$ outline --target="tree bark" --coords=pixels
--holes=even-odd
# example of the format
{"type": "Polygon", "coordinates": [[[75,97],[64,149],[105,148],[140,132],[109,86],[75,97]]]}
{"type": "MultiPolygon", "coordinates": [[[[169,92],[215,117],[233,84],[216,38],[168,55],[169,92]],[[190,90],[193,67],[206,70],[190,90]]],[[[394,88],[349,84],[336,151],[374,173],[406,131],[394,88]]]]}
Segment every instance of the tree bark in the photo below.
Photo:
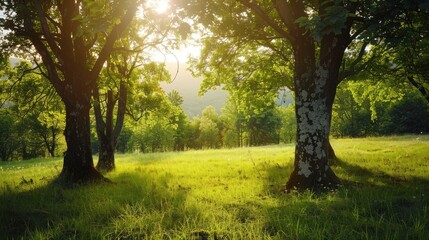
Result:
{"type": "MultiPolygon", "coordinates": [[[[330,144],[329,139],[330,127],[332,115],[332,106],[338,79],[335,73],[335,68],[332,68],[331,62],[333,54],[332,53],[326,62],[321,56],[317,62],[315,45],[311,37],[303,35],[297,39],[294,46],[295,68],[295,74],[294,78],[295,86],[295,105],[297,124],[297,141],[295,153],[294,169],[286,185],[286,191],[301,190],[324,191],[328,189],[335,188],[340,182],[338,178],[331,169],[328,161],[330,144]]],[[[322,57],[324,51],[322,42],[320,53],[322,57]]]]}
{"type": "Polygon", "coordinates": [[[106,172],[114,170],[115,166],[114,152],[115,144],[115,139],[113,139],[113,111],[115,104],[113,97],[113,93],[110,89],[107,94],[106,115],[106,121],[104,122],[101,112],[99,95],[97,88],[94,93],[94,96],[97,102],[95,103],[94,110],[96,121],[97,134],[100,145],[99,154],[99,158],[97,166],[97,169],[101,171],[106,171],[106,172]]]}
{"type": "Polygon", "coordinates": [[[314,191],[322,191],[326,189],[335,188],[340,182],[337,177],[331,169],[328,160],[329,153],[328,149],[329,145],[329,137],[330,121],[332,112],[328,111],[326,99],[321,93],[326,83],[325,70],[319,69],[315,72],[316,76],[315,86],[304,86],[295,89],[302,94],[296,94],[297,141],[295,152],[295,156],[294,169],[286,185],[286,190],[289,191],[294,189],[299,190],[303,190],[308,189],[314,191]]]}
{"type": "Polygon", "coordinates": [[[115,169],[115,159],[114,155],[117,143],[117,141],[123,126],[126,106],[127,96],[127,88],[125,82],[121,81],[119,91],[119,99],[114,99],[113,93],[110,89],[107,94],[106,115],[106,119],[104,123],[100,105],[100,99],[98,89],[94,89],[93,95],[95,100],[94,111],[96,122],[97,135],[99,140],[100,145],[99,154],[99,159],[96,168],[101,171],[107,172],[111,171],[115,169]],[[113,112],[117,101],[118,103],[118,109],[116,121],[115,126],[113,126],[113,112]]]}
{"type": "Polygon", "coordinates": [[[105,137],[99,138],[100,146],[98,163],[97,164],[96,168],[100,171],[105,172],[109,172],[114,170],[115,168],[115,155],[114,157],[115,149],[115,144],[111,142],[112,139],[104,138],[105,137]]]}
{"type": "Polygon", "coordinates": [[[90,139],[90,120],[89,115],[90,105],[90,101],[78,101],[77,98],[75,104],[66,103],[66,125],[64,133],[67,145],[67,150],[64,155],[64,162],[62,171],[60,175],[60,181],[68,184],[104,181],[107,180],[94,168],[91,148],[90,139]]]}

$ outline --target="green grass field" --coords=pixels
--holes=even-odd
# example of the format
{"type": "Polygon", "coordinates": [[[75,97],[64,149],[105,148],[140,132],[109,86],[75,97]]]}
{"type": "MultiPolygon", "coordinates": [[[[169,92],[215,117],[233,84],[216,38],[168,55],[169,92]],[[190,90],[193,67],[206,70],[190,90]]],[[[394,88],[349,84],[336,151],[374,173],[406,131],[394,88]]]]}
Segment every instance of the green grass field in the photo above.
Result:
{"type": "Polygon", "coordinates": [[[61,170],[62,159],[37,159],[28,161],[0,163],[0,239],[348,239],[429,239],[429,136],[404,136],[396,137],[332,140],[338,159],[332,168],[343,181],[343,186],[337,191],[316,196],[309,192],[286,194],[280,192],[292,170],[294,146],[290,145],[219,150],[148,154],[135,154],[117,155],[117,171],[106,175],[115,183],[83,186],[71,189],[64,189],[50,183],[61,170]]]}

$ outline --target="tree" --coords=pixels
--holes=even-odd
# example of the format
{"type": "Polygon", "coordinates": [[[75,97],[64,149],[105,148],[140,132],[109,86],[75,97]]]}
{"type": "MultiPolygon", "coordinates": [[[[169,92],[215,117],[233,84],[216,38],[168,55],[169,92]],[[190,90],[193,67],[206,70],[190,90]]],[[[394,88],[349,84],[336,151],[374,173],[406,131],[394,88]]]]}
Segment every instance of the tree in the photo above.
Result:
{"type": "MultiPolygon", "coordinates": [[[[96,126],[99,143],[99,158],[96,169],[110,172],[115,166],[114,154],[124,122],[126,112],[128,95],[130,93],[129,88],[138,82],[146,79],[139,79],[139,74],[144,75],[154,75],[149,78],[156,78],[168,81],[170,76],[166,71],[165,66],[161,64],[151,64],[151,60],[147,56],[145,50],[165,47],[165,40],[173,25],[170,17],[155,15],[148,2],[124,35],[126,36],[116,43],[115,47],[121,51],[116,51],[111,55],[103,74],[101,75],[103,78],[98,87],[93,90],[94,102],[94,113],[96,120],[96,126]],[[100,91],[105,96],[104,100],[100,101],[100,91]],[[102,116],[102,107],[104,107],[105,117],[102,116]],[[117,112],[115,117],[114,110],[117,104],[117,112]]],[[[173,45],[174,41],[169,42],[173,45]]]]}
{"type": "Polygon", "coordinates": [[[389,129],[391,133],[398,134],[404,134],[411,133],[416,134],[429,133],[429,107],[423,98],[419,95],[415,93],[411,93],[406,95],[401,101],[395,102],[389,111],[390,123],[389,129]]]}
{"type": "Polygon", "coordinates": [[[3,161],[7,161],[11,158],[13,153],[19,148],[19,143],[17,140],[17,133],[16,124],[17,120],[13,114],[9,112],[9,109],[0,108],[0,159],[3,161]]]}
{"type": "Polygon", "coordinates": [[[296,141],[296,122],[294,110],[294,106],[291,104],[285,107],[283,106],[278,107],[279,115],[281,119],[280,137],[280,141],[284,143],[292,143],[296,141]]]}
{"type": "MultiPolygon", "coordinates": [[[[290,67],[286,61],[273,54],[269,48],[251,44],[243,46],[234,50],[234,54],[225,51],[226,48],[218,48],[217,45],[225,44],[209,37],[209,39],[204,40],[205,48],[199,61],[194,61],[193,71],[194,75],[203,76],[204,80],[200,92],[204,93],[209,89],[222,84],[222,88],[229,92],[228,104],[225,109],[229,120],[234,121],[227,124],[226,133],[230,134],[235,133],[236,137],[237,146],[248,145],[253,146],[274,143],[278,143],[278,134],[279,120],[276,114],[275,107],[275,102],[281,88],[287,86],[291,89],[290,67]]],[[[228,135],[228,142],[231,142],[231,137],[228,135]]]]}
{"type": "Polygon", "coordinates": [[[174,111],[176,114],[174,118],[177,125],[177,127],[174,136],[175,143],[174,144],[174,150],[177,151],[184,151],[187,146],[188,148],[188,140],[190,137],[190,123],[188,118],[186,114],[181,107],[184,101],[182,96],[180,96],[179,92],[175,90],[173,90],[166,95],[168,99],[174,107],[172,107],[176,110],[174,111]]]}
{"type": "Polygon", "coordinates": [[[17,122],[15,123],[18,136],[16,140],[20,142],[21,156],[24,159],[41,156],[45,156],[43,146],[44,145],[50,156],[55,156],[58,151],[59,138],[60,134],[63,129],[64,113],[64,106],[52,87],[46,79],[28,62],[20,60],[11,67],[4,67],[2,84],[3,88],[1,94],[3,97],[3,102],[7,102],[4,107],[9,108],[10,113],[16,116],[17,122]]]}
{"type": "Polygon", "coordinates": [[[214,107],[210,105],[203,109],[201,118],[199,120],[199,135],[198,139],[203,149],[210,149],[219,148],[222,144],[222,134],[221,136],[222,129],[221,122],[219,116],[214,107]]]}
{"type": "Polygon", "coordinates": [[[222,133],[224,138],[224,146],[229,147],[243,147],[243,134],[245,126],[244,125],[244,118],[243,114],[240,110],[239,101],[231,95],[229,95],[228,100],[225,105],[222,109],[221,119],[223,123],[224,128],[222,133]]]}
{"type": "MultiPolygon", "coordinates": [[[[115,168],[115,163],[114,154],[119,136],[123,126],[126,109],[127,93],[127,85],[126,81],[130,78],[132,70],[131,68],[128,73],[125,67],[120,72],[120,77],[119,88],[116,94],[112,88],[107,90],[105,104],[106,112],[105,121],[102,115],[99,88],[93,90],[94,103],[93,103],[96,122],[96,128],[99,144],[99,159],[96,167],[97,170],[109,172],[115,168]],[[114,122],[114,109],[117,102],[118,105],[115,125],[114,122]]],[[[122,66],[117,66],[113,65],[113,68],[118,67],[120,70],[122,66]]],[[[110,66],[105,70],[109,71],[110,66]]],[[[109,73],[107,75],[112,76],[109,73]]]]}
{"type": "Polygon", "coordinates": [[[161,104],[156,109],[146,112],[145,116],[136,123],[134,127],[133,134],[129,140],[130,147],[138,151],[147,152],[161,152],[174,150],[176,142],[175,136],[177,132],[178,124],[176,120],[177,118],[176,108],[165,98],[164,98],[161,104]]]}
{"type": "MultiPolygon", "coordinates": [[[[318,1],[283,1],[279,0],[263,1],[240,0],[236,1],[184,1],[183,8],[187,10],[187,14],[208,29],[208,36],[217,38],[218,46],[223,48],[226,54],[233,54],[235,49],[240,48],[248,42],[256,42],[271,49],[272,53],[283,57],[285,61],[293,62],[294,75],[293,80],[293,89],[295,93],[295,109],[297,120],[297,141],[295,151],[294,169],[286,185],[286,190],[302,189],[321,190],[328,189],[339,184],[339,180],[328,164],[330,123],[332,115],[332,107],[341,75],[340,70],[346,50],[352,43],[376,40],[373,30],[386,23],[392,17],[417,7],[414,3],[398,1],[338,1],[334,0],[318,1]],[[292,60],[288,54],[288,49],[292,49],[292,60]]],[[[364,54],[367,43],[363,43],[361,50],[353,62],[359,62],[364,54]]],[[[215,68],[216,64],[209,67],[215,68]]]]}
{"type": "Polygon", "coordinates": [[[361,137],[376,135],[405,134],[427,132],[428,107],[426,105],[423,97],[419,94],[417,90],[408,83],[403,81],[399,83],[393,79],[375,80],[375,83],[369,83],[369,80],[363,81],[349,81],[341,83],[337,91],[336,100],[334,105],[332,127],[332,133],[334,136],[361,137]]]}
{"type": "Polygon", "coordinates": [[[179,92],[177,90],[173,90],[167,94],[167,96],[170,102],[174,105],[178,107],[179,107],[183,104],[183,100],[184,101],[182,96],[180,96],[179,92]]]}
{"type": "Polygon", "coordinates": [[[97,87],[97,79],[104,64],[114,50],[114,45],[131,22],[137,9],[136,1],[112,1],[107,4],[103,1],[35,1],[7,1],[0,4],[6,15],[0,22],[2,28],[9,31],[8,40],[3,43],[13,48],[18,55],[20,50],[35,56],[33,49],[37,51],[38,55],[34,60],[39,67],[41,59],[46,70],[40,69],[53,86],[65,105],[66,113],[66,124],[64,133],[67,145],[67,150],[64,155],[64,161],[60,179],[65,183],[74,183],[98,181],[106,179],[94,168],[90,140],[90,121],[89,114],[91,106],[91,101],[92,90],[97,87]]]}
{"type": "Polygon", "coordinates": [[[331,130],[331,135],[338,137],[362,137],[367,135],[371,123],[370,102],[368,98],[360,98],[361,101],[357,102],[354,96],[359,96],[369,84],[359,82],[355,83],[348,81],[340,84],[337,90],[335,102],[333,106],[333,116],[331,130]]]}

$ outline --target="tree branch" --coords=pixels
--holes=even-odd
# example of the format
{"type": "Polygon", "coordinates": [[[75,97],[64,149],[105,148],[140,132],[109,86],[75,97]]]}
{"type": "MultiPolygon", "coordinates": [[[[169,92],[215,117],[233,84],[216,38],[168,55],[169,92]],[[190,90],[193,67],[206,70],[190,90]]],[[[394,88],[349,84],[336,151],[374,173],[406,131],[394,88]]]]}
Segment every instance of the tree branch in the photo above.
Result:
{"type": "Polygon", "coordinates": [[[119,97],[118,104],[117,117],[114,130],[113,131],[113,138],[116,145],[117,140],[119,136],[123,126],[125,113],[126,112],[127,92],[126,82],[121,81],[119,91],[119,97]]]}
{"type": "Polygon", "coordinates": [[[292,36],[275,22],[274,20],[269,17],[263,9],[252,1],[250,0],[239,0],[242,4],[248,7],[258,16],[269,26],[274,29],[277,33],[289,40],[293,40],[292,36]]]}
{"type": "Polygon", "coordinates": [[[429,89],[425,88],[424,85],[416,81],[413,76],[407,76],[408,81],[415,87],[419,90],[422,95],[424,96],[428,103],[429,105],[429,89]]]}
{"type": "Polygon", "coordinates": [[[286,1],[272,0],[272,2],[275,8],[283,22],[287,27],[289,32],[295,32],[296,30],[295,20],[292,14],[293,14],[291,7],[286,1]]]}
{"type": "Polygon", "coordinates": [[[137,9],[136,4],[130,4],[125,14],[121,20],[119,24],[115,25],[109,35],[107,36],[106,41],[99,54],[99,56],[90,72],[89,82],[87,83],[90,88],[94,86],[98,75],[102,69],[103,65],[109,56],[112,51],[114,44],[120,37],[127,27],[131,22],[137,9]]]}
{"type": "Polygon", "coordinates": [[[43,34],[50,48],[61,65],[64,66],[64,61],[61,52],[61,50],[57,45],[53,37],[49,28],[49,27],[44,10],[42,8],[42,3],[38,0],[34,0],[34,4],[38,13],[40,22],[41,24],[43,34]]]}
{"type": "Polygon", "coordinates": [[[34,30],[33,23],[28,16],[24,20],[24,26],[26,33],[36,49],[41,56],[45,66],[48,72],[48,80],[50,81],[61,97],[61,98],[66,99],[64,93],[65,93],[65,89],[63,85],[56,69],[56,65],[52,57],[49,53],[49,51],[38,36],[38,35],[34,30]]]}

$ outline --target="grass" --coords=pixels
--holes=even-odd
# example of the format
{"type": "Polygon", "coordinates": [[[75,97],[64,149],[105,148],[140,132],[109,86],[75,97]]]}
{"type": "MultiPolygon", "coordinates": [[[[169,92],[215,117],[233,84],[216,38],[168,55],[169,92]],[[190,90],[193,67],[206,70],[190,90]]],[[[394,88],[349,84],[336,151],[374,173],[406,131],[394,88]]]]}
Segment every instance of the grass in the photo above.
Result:
{"type": "Polygon", "coordinates": [[[92,186],[83,186],[71,189],[62,189],[50,182],[58,174],[62,164],[61,159],[37,159],[28,161],[0,163],[0,238],[11,239],[426,239],[429,234],[429,136],[404,136],[394,137],[332,140],[339,160],[334,163],[333,169],[343,181],[343,186],[337,191],[315,196],[311,192],[288,194],[280,192],[292,169],[294,147],[290,145],[249,148],[150,154],[135,154],[117,155],[117,170],[106,175],[115,183],[92,186]]]}

